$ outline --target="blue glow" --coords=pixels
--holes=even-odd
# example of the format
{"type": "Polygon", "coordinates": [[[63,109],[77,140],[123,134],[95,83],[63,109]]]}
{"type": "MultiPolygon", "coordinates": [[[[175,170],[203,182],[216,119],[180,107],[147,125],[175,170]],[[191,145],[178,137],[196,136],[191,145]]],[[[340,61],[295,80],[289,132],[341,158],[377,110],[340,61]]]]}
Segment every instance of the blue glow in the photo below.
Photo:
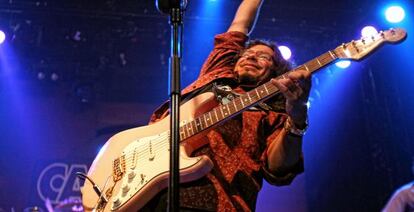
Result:
{"type": "Polygon", "coordinates": [[[378,32],[376,28],[372,26],[365,26],[361,31],[362,38],[363,37],[370,37],[374,35],[378,34],[378,32]]]}
{"type": "Polygon", "coordinates": [[[341,60],[343,61],[336,62],[335,65],[339,68],[344,69],[348,68],[351,64],[351,61],[347,60],[341,60]]]}
{"type": "Polygon", "coordinates": [[[385,14],[387,21],[389,21],[391,23],[398,23],[405,19],[405,12],[403,8],[399,6],[391,6],[386,9],[385,14]]]}
{"type": "Polygon", "coordinates": [[[6,36],[4,32],[0,30],[0,44],[1,44],[5,41],[6,37],[6,36]]]}
{"type": "Polygon", "coordinates": [[[289,60],[291,58],[292,54],[291,50],[286,46],[280,46],[278,47],[282,55],[282,56],[285,60],[289,60]]]}
{"type": "Polygon", "coordinates": [[[197,3],[192,5],[192,11],[198,15],[194,18],[185,20],[187,32],[185,31],[183,58],[182,81],[183,88],[196,79],[205,60],[213,48],[214,40],[214,36],[224,32],[227,30],[230,23],[223,24],[222,20],[225,20],[227,16],[229,19],[235,14],[227,13],[225,6],[224,1],[197,1],[197,3]]]}
{"type": "Polygon", "coordinates": [[[33,105],[29,101],[26,92],[26,87],[18,77],[20,68],[20,61],[15,53],[13,48],[6,42],[1,46],[0,51],[0,90],[6,91],[0,98],[7,98],[7,105],[4,107],[7,107],[9,113],[13,114],[12,122],[13,120],[23,132],[20,136],[23,138],[22,141],[31,141],[30,135],[34,135],[35,130],[33,130],[36,125],[31,122],[30,113],[31,109],[29,105],[33,105]]]}

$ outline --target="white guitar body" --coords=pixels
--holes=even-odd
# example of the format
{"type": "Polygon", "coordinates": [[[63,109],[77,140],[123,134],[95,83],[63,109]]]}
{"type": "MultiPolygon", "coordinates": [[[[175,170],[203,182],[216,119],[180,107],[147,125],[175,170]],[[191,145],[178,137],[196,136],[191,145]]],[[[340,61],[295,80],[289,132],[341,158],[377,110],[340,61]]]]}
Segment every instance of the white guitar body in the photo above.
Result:
{"type": "MultiPolygon", "coordinates": [[[[88,173],[88,177],[94,181],[103,191],[103,197],[107,197],[107,203],[99,199],[98,195],[94,192],[91,183],[86,180],[82,189],[83,203],[85,211],[109,211],[113,210],[126,211],[136,211],[141,208],[160,191],[168,186],[169,164],[169,116],[162,120],[151,125],[126,130],[119,133],[110,138],[103,147],[93,162],[88,173]]],[[[186,140],[180,144],[180,182],[186,182],[195,180],[203,176],[210,171],[213,166],[212,162],[207,156],[193,157],[188,157],[194,150],[207,143],[201,133],[186,140]]],[[[198,115],[210,110],[217,105],[213,93],[207,92],[196,97],[187,102],[180,107],[180,125],[192,120],[198,115]]]]}

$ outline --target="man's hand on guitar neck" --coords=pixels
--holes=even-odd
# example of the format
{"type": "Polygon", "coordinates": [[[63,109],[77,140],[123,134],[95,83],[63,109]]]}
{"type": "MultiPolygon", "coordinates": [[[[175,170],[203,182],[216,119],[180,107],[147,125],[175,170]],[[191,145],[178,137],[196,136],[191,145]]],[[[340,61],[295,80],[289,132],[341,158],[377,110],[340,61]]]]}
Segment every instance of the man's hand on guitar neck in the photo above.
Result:
{"type": "Polygon", "coordinates": [[[311,84],[311,72],[304,70],[299,70],[290,72],[276,78],[273,78],[271,81],[280,91],[286,99],[286,111],[296,126],[300,127],[306,125],[307,115],[307,106],[306,104],[308,100],[311,84]]]}

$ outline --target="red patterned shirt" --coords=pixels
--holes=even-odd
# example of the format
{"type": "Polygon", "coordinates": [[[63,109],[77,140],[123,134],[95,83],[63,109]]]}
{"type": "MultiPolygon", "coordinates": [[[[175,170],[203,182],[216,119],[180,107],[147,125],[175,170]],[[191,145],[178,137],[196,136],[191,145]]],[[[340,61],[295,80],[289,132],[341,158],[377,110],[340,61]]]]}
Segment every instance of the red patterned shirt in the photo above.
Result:
{"type": "MultiPolygon", "coordinates": [[[[180,188],[180,207],[190,209],[199,209],[209,211],[254,211],[258,192],[261,188],[263,178],[273,185],[285,185],[290,184],[294,177],[303,171],[303,159],[284,173],[271,173],[267,167],[267,146],[279,136],[287,116],[284,110],[262,109],[248,110],[209,131],[206,136],[209,144],[194,152],[194,156],[201,155],[208,155],[213,162],[214,168],[204,177],[193,182],[182,184],[180,188]]],[[[243,49],[248,37],[241,32],[228,32],[216,36],[213,50],[202,67],[199,79],[183,90],[183,98],[188,97],[214,82],[218,82],[235,80],[234,70],[235,58],[243,49]]],[[[168,115],[168,104],[164,104],[156,110],[151,119],[151,123],[158,121],[168,115]]],[[[233,86],[234,90],[244,92],[240,87],[233,86]]]]}

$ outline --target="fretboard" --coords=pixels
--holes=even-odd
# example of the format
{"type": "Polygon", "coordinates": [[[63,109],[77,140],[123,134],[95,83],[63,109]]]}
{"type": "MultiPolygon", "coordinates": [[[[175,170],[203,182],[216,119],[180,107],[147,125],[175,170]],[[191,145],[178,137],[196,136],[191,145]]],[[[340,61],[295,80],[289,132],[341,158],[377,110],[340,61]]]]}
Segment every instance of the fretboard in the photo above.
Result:
{"type": "MultiPolygon", "coordinates": [[[[180,140],[184,140],[204,130],[228,119],[231,118],[258,103],[270,98],[279,92],[278,88],[270,82],[267,82],[250,91],[245,93],[234,99],[226,104],[218,106],[206,113],[188,122],[180,127],[180,140]]],[[[329,51],[307,62],[284,74],[285,75],[291,72],[299,70],[299,69],[306,70],[312,73],[329,64],[338,58],[337,55],[345,53],[342,50],[337,48],[333,51],[329,51]]]]}

